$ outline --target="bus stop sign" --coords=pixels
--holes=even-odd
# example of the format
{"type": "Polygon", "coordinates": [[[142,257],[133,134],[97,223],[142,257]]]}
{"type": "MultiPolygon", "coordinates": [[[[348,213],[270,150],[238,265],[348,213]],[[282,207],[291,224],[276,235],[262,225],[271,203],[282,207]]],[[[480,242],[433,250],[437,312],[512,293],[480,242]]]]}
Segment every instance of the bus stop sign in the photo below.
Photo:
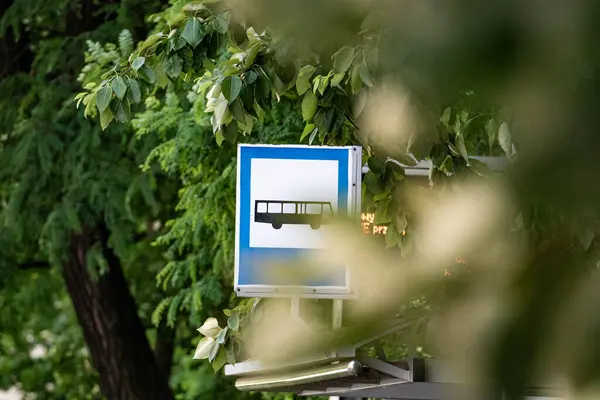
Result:
{"type": "Polygon", "coordinates": [[[235,290],[238,296],[264,297],[297,296],[320,298],[343,298],[351,296],[349,275],[344,265],[333,265],[318,277],[306,279],[306,274],[298,270],[300,263],[293,263],[324,249],[327,243],[327,235],[335,216],[356,218],[360,215],[361,173],[361,147],[258,145],[238,145],[237,172],[235,278],[235,290]],[[286,273],[273,275],[267,266],[275,264],[285,265],[286,273]]]}

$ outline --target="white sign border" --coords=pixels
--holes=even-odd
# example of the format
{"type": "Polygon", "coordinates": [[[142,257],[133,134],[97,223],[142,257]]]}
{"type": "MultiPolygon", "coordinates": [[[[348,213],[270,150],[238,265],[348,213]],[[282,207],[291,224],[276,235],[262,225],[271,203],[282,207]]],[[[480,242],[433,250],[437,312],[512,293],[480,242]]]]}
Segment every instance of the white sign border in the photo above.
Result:
{"type": "Polygon", "coordinates": [[[348,213],[359,221],[361,211],[362,177],[362,146],[325,146],[291,145],[247,144],[239,144],[237,148],[236,193],[235,250],[234,285],[234,291],[238,297],[287,298],[295,297],[300,298],[333,299],[355,299],[355,294],[352,290],[351,276],[350,271],[346,269],[346,287],[332,286],[287,286],[265,285],[239,285],[240,223],[240,211],[241,189],[240,185],[241,173],[241,148],[246,147],[267,147],[313,149],[344,149],[349,151],[348,163],[349,184],[348,193],[348,213]]]}

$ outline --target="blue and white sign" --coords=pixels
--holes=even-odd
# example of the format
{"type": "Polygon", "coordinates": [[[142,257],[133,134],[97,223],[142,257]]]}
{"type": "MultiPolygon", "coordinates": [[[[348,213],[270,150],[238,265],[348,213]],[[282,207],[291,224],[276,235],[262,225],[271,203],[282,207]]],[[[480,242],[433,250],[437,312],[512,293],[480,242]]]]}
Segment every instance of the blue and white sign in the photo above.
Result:
{"type": "Polygon", "coordinates": [[[235,276],[235,289],[238,296],[266,297],[285,296],[292,288],[295,295],[319,298],[342,298],[351,296],[349,275],[344,265],[334,266],[319,281],[305,282],[291,265],[290,274],[274,277],[265,272],[268,263],[300,260],[305,256],[322,250],[327,243],[327,233],[335,216],[359,217],[360,213],[361,173],[361,147],[257,145],[238,145],[235,276]]]}

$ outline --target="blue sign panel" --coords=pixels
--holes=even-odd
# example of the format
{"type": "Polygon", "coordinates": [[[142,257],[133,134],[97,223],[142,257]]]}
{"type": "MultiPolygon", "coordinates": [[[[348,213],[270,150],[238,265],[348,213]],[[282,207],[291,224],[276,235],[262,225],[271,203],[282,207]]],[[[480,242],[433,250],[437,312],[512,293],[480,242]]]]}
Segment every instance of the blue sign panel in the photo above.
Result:
{"type": "Polygon", "coordinates": [[[267,267],[270,263],[296,261],[322,251],[327,242],[327,235],[336,216],[357,216],[360,212],[361,147],[241,145],[238,147],[235,288],[239,296],[267,297],[284,296],[293,289],[294,295],[333,298],[350,296],[350,281],[345,265],[333,266],[317,278],[306,280],[300,266],[286,266],[285,273],[274,276],[267,267]]]}

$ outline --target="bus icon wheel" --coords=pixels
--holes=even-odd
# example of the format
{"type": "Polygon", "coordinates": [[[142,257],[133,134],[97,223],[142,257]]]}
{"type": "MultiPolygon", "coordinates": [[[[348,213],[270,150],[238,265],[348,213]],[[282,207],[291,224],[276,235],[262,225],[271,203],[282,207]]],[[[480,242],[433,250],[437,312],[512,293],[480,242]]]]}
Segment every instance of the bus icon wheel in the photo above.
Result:
{"type": "Polygon", "coordinates": [[[272,227],[277,230],[278,230],[282,227],[282,223],[278,221],[276,221],[272,223],[272,227]]]}
{"type": "Polygon", "coordinates": [[[318,230],[320,228],[320,224],[318,222],[314,222],[310,224],[310,227],[314,230],[318,230]]]}

